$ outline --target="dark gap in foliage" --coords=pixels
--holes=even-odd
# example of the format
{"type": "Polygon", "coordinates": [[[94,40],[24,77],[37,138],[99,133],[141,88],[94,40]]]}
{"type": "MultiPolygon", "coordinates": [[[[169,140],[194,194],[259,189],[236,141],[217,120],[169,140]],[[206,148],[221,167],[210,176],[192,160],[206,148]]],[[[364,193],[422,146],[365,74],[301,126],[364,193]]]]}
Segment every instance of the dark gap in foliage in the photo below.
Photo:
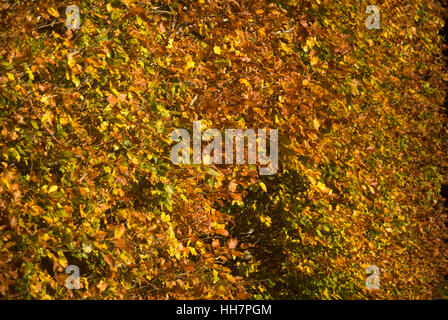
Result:
{"type": "Polygon", "coordinates": [[[49,258],[45,256],[43,257],[41,257],[41,263],[40,261],[43,270],[46,270],[49,276],[54,277],[53,263],[50,258],[49,258]]]}
{"type": "MultiPolygon", "coordinates": [[[[446,210],[447,209],[448,211],[448,184],[443,184],[441,188],[441,192],[440,193],[444,200],[443,204],[446,210]]],[[[448,221],[444,223],[448,229],[448,221]]],[[[448,279],[448,274],[446,276],[448,279]]]]}
{"type": "Polygon", "coordinates": [[[443,184],[441,188],[441,194],[445,199],[444,203],[445,207],[448,207],[448,184],[443,184]]]}

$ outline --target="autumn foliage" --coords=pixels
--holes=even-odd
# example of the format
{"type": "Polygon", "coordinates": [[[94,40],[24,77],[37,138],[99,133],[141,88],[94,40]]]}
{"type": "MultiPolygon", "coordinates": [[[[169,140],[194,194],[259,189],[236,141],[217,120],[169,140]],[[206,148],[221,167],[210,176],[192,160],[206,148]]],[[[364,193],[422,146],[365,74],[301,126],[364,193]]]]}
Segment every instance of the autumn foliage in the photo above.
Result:
{"type": "Polygon", "coordinates": [[[436,297],[447,270],[446,214],[440,194],[442,184],[447,182],[447,119],[443,109],[446,74],[442,35],[444,11],[439,0],[376,1],[381,11],[381,30],[367,29],[365,8],[372,1],[244,0],[145,1],[137,0],[81,0],[77,2],[43,1],[3,1],[0,10],[0,299],[303,299],[416,299],[436,297]],[[175,165],[170,161],[171,133],[176,127],[191,130],[194,120],[200,120],[210,128],[273,128],[279,130],[279,171],[273,176],[259,176],[255,165],[175,165]],[[82,289],[69,291],[65,285],[67,265],[80,266],[82,289]],[[67,30],[65,8],[74,3],[81,11],[81,29],[67,30]],[[373,264],[380,268],[381,289],[367,290],[365,267],[373,264]]]}

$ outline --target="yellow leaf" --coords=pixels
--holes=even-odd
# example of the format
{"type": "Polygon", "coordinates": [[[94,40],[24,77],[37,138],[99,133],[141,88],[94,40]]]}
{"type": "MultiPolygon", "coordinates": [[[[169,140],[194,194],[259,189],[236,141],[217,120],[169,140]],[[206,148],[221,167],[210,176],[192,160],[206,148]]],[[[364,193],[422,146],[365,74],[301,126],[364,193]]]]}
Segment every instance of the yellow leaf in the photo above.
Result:
{"type": "Polygon", "coordinates": [[[195,248],[191,247],[188,247],[188,248],[192,255],[197,255],[197,250],[196,252],[195,248]]]}
{"type": "Polygon", "coordinates": [[[249,88],[251,88],[251,86],[248,80],[244,78],[240,78],[242,79],[239,79],[239,81],[242,85],[243,84],[249,88]]]}
{"type": "Polygon", "coordinates": [[[57,18],[58,17],[60,16],[58,11],[54,8],[50,8],[46,10],[52,15],[52,16],[57,18]]]}
{"type": "Polygon", "coordinates": [[[108,286],[108,285],[105,281],[101,280],[98,284],[97,287],[100,291],[101,292],[105,290],[108,286]]]}
{"type": "Polygon", "coordinates": [[[126,209],[121,209],[117,211],[117,214],[120,218],[127,219],[128,215],[128,213],[126,209]]]}
{"type": "Polygon", "coordinates": [[[293,51],[288,45],[282,42],[281,41],[280,45],[284,51],[288,54],[291,54],[293,51]]]}
{"type": "Polygon", "coordinates": [[[68,266],[68,262],[65,256],[61,255],[63,256],[59,256],[58,258],[58,262],[61,266],[65,268],[66,267],[68,266]]]}
{"type": "Polygon", "coordinates": [[[161,221],[164,222],[168,222],[166,223],[170,222],[170,216],[165,214],[166,213],[162,212],[161,217],[161,221]]]}
{"type": "Polygon", "coordinates": [[[214,46],[214,48],[213,49],[215,54],[220,55],[221,54],[221,50],[219,46],[214,46]]]}
{"type": "Polygon", "coordinates": [[[52,124],[52,114],[48,112],[46,113],[42,116],[41,122],[42,121],[44,123],[50,122],[48,123],[52,124]]]}
{"type": "Polygon", "coordinates": [[[88,217],[87,216],[83,209],[83,206],[80,206],[80,214],[82,218],[88,217]]]}
{"type": "Polygon", "coordinates": [[[312,49],[313,48],[315,43],[315,39],[310,37],[310,39],[309,37],[306,41],[306,44],[309,49],[312,49]]]}
{"type": "Polygon", "coordinates": [[[89,253],[92,251],[92,246],[89,244],[84,244],[86,243],[82,244],[82,250],[86,253],[88,254],[89,253]]]}
{"type": "Polygon", "coordinates": [[[58,187],[59,186],[53,185],[49,188],[48,193],[53,193],[53,192],[57,191],[58,187]]]}
{"type": "Polygon", "coordinates": [[[267,192],[267,188],[265,184],[263,182],[259,182],[260,187],[261,187],[264,192],[267,192]]]}
{"type": "Polygon", "coordinates": [[[186,67],[185,67],[187,70],[193,68],[195,66],[195,62],[193,61],[191,56],[189,54],[186,58],[187,62],[186,67]]]}
{"type": "Polygon", "coordinates": [[[171,38],[170,37],[167,48],[169,49],[173,48],[173,40],[175,39],[171,38]]]}
{"type": "Polygon", "coordinates": [[[124,191],[120,188],[116,189],[113,189],[112,193],[116,195],[118,194],[121,198],[122,197],[125,195],[124,191]]]}
{"type": "Polygon", "coordinates": [[[9,80],[12,81],[15,79],[13,74],[8,72],[6,73],[9,80]]]}
{"type": "Polygon", "coordinates": [[[67,125],[69,121],[68,117],[61,117],[59,120],[60,124],[63,126],[67,125]]]}
{"type": "Polygon", "coordinates": [[[231,275],[229,274],[224,275],[226,276],[227,280],[228,280],[233,283],[236,283],[236,279],[231,275]]]}
{"type": "Polygon", "coordinates": [[[114,238],[117,239],[122,237],[126,230],[126,229],[123,225],[121,226],[120,227],[115,229],[114,232],[114,238]]]}
{"type": "Polygon", "coordinates": [[[312,57],[310,62],[312,66],[316,64],[317,64],[317,63],[319,60],[317,56],[313,56],[315,57],[312,57]]]}
{"type": "Polygon", "coordinates": [[[47,222],[51,224],[54,223],[54,219],[51,217],[45,216],[41,217],[47,222]]]}
{"type": "Polygon", "coordinates": [[[316,187],[323,192],[327,189],[326,188],[325,184],[321,183],[323,182],[318,182],[316,187]]]}
{"type": "Polygon", "coordinates": [[[265,225],[269,227],[270,226],[272,222],[271,217],[262,215],[261,217],[260,215],[260,221],[265,224],[265,225]]]}
{"type": "Polygon", "coordinates": [[[319,130],[320,124],[317,118],[314,118],[313,121],[313,125],[316,130],[319,130]]]}
{"type": "Polygon", "coordinates": [[[31,81],[34,80],[34,76],[30,68],[29,67],[25,67],[27,68],[25,69],[29,77],[29,78],[31,81]]]}
{"type": "Polygon", "coordinates": [[[74,86],[79,87],[80,83],[80,81],[73,73],[71,78],[72,80],[72,82],[76,85],[74,86]]]}

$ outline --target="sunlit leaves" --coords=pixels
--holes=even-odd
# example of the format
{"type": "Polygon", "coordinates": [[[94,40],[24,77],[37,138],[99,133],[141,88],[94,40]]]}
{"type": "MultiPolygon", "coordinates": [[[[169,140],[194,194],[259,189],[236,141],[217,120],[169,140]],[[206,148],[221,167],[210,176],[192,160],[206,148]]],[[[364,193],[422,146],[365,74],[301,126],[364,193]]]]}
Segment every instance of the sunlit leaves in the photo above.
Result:
{"type": "Polygon", "coordinates": [[[86,0],[79,3],[82,16],[81,28],[68,31],[64,27],[64,7],[36,2],[7,7],[1,29],[2,55],[0,83],[0,296],[49,299],[54,298],[302,298],[428,298],[440,279],[446,247],[443,243],[443,214],[435,205],[446,168],[446,131],[438,111],[443,101],[444,71],[440,57],[442,16],[435,3],[382,1],[382,30],[365,29],[365,4],[354,1],[193,1],[184,6],[177,2],[127,0],[107,2],[86,0]],[[173,165],[169,158],[169,133],[175,128],[191,128],[191,122],[200,119],[210,128],[275,128],[279,130],[281,168],[276,176],[259,178],[256,166],[173,165]],[[374,293],[365,290],[365,263],[380,266],[382,289],[374,293]],[[66,290],[64,266],[80,264],[82,289],[66,290]]]}

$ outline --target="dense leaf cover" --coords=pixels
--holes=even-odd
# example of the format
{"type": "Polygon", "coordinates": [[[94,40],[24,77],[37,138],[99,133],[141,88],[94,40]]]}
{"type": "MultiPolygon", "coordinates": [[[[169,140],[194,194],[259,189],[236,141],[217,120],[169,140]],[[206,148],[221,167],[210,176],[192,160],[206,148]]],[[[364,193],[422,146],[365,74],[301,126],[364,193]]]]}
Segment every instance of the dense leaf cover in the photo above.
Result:
{"type": "Polygon", "coordinates": [[[367,1],[331,0],[219,0],[169,1],[114,0],[44,1],[2,1],[0,11],[0,297],[27,299],[140,299],[349,298],[434,298],[447,270],[446,213],[441,206],[440,186],[447,181],[447,121],[442,109],[447,78],[442,50],[443,9],[439,0],[377,0],[381,13],[381,29],[369,29],[365,26],[367,1]],[[174,165],[170,159],[170,133],[176,128],[192,129],[192,122],[199,119],[209,128],[278,128],[280,167],[276,175],[260,177],[254,165],[174,165]],[[67,265],[80,266],[82,289],[69,291],[65,285],[67,265]],[[81,29],[67,30],[65,8],[74,3],[81,11],[81,29]],[[367,291],[365,268],[372,264],[380,268],[381,289],[367,291]]]}

